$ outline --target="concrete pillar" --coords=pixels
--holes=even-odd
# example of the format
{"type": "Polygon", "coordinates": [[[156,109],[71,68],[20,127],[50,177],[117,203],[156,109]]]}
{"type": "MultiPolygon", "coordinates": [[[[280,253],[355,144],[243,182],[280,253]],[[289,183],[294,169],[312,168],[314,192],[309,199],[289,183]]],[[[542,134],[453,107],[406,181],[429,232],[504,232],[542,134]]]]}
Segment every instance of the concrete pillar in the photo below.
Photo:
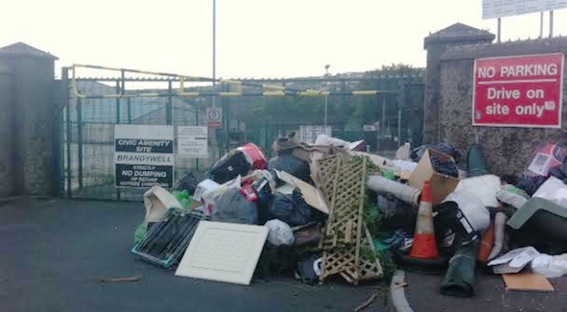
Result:
{"type": "Polygon", "coordinates": [[[14,87],[12,71],[6,66],[0,63],[0,197],[10,196],[14,195],[15,186],[14,182],[15,178],[14,173],[14,166],[15,154],[13,153],[14,149],[14,142],[13,138],[14,134],[14,126],[13,122],[14,116],[13,111],[14,107],[13,98],[13,91],[14,87]]]}
{"type": "Polygon", "coordinates": [[[54,82],[54,64],[56,57],[20,42],[0,49],[0,66],[6,67],[12,72],[13,82],[13,128],[14,176],[14,195],[52,196],[59,178],[54,171],[53,144],[54,135],[53,130],[54,115],[56,111],[52,99],[52,93],[54,82]]]}

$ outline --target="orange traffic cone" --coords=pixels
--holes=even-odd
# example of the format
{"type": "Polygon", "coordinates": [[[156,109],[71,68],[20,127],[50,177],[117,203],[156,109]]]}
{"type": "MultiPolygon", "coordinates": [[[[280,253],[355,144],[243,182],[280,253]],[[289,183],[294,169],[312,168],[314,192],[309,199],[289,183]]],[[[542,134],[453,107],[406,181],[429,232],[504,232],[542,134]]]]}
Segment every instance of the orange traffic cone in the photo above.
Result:
{"type": "Polygon", "coordinates": [[[413,258],[430,259],[436,258],[439,256],[434,232],[431,189],[431,185],[429,181],[425,181],[422,191],[420,203],[419,205],[416,226],[412,248],[409,256],[413,258]]]}

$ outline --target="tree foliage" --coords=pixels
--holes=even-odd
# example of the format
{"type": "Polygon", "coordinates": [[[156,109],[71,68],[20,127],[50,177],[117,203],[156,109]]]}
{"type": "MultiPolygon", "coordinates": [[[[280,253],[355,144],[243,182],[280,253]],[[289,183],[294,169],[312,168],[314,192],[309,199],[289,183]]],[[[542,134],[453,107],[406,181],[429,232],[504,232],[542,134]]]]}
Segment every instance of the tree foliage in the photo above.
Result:
{"type": "MultiPolygon", "coordinates": [[[[382,118],[382,104],[385,100],[388,105],[387,115],[396,114],[397,96],[393,91],[400,90],[406,82],[417,83],[423,82],[425,68],[418,68],[405,64],[389,64],[377,69],[362,73],[350,74],[339,74],[331,78],[345,78],[347,83],[336,82],[322,82],[317,86],[310,84],[292,86],[296,89],[304,90],[314,88],[321,90],[346,91],[361,90],[384,90],[393,92],[371,96],[348,96],[328,97],[328,122],[335,127],[344,127],[348,126],[352,128],[360,127],[364,124],[376,122],[382,118]]],[[[267,125],[281,127],[304,124],[323,125],[325,97],[310,97],[290,96],[288,97],[252,97],[235,99],[236,105],[242,105],[238,118],[246,123],[248,128],[263,127],[267,125]]]]}

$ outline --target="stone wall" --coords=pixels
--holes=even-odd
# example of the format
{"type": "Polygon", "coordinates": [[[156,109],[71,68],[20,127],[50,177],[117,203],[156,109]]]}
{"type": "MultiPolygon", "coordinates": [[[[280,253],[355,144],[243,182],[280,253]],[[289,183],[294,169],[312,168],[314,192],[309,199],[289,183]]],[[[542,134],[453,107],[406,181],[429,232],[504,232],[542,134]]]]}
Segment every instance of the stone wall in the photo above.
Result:
{"type": "MultiPolygon", "coordinates": [[[[476,58],[567,52],[567,38],[549,38],[543,39],[501,43],[490,43],[466,45],[460,45],[446,48],[441,54],[439,60],[439,71],[435,73],[428,70],[428,74],[437,74],[439,79],[438,89],[439,95],[438,106],[439,112],[437,117],[429,120],[437,124],[439,133],[437,138],[430,137],[429,142],[436,141],[451,142],[465,155],[471,145],[476,142],[481,143],[484,147],[488,165],[491,172],[502,175],[507,174],[519,176],[530,162],[534,150],[541,142],[567,139],[561,129],[482,127],[472,127],[472,113],[474,78],[474,62],[476,58]]],[[[564,106],[562,120],[563,126],[567,120],[567,112],[564,106]]],[[[565,90],[563,90],[563,104],[565,107],[565,90]]]]}
{"type": "Polygon", "coordinates": [[[17,43],[0,49],[0,67],[5,72],[9,72],[9,79],[5,73],[0,80],[0,107],[3,111],[0,117],[0,151],[0,176],[3,180],[0,184],[0,196],[28,195],[47,196],[55,194],[59,181],[59,177],[56,172],[54,149],[54,125],[58,111],[53,99],[54,91],[54,62],[57,58],[49,54],[22,43],[17,43]],[[1,170],[4,166],[10,170],[1,170]]]}

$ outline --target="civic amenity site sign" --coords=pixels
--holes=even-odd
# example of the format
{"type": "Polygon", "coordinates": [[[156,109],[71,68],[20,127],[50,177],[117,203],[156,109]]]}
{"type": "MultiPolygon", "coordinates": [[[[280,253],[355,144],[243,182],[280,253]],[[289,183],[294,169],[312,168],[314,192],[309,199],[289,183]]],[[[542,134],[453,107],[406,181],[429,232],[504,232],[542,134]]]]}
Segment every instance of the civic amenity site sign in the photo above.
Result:
{"type": "Polygon", "coordinates": [[[475,59],[472,119],[473,126],[514,127],[539,128],[561,128],[563,70],[564,56],[560,53],[550,54],[532,55],[475,59]]]}
{"type": "Polygon", "coordinates": [[[173,126],[143,125],[115,125],[114,131],[115,143],[115,185],[118,187],[134,187],[147,188],[156,185],[166,188],[170,188],[173,183],[173,176],[174,156],[173,151],[174,131],[173,126]]]}
{"type": "Polygon", "coordinates": [[[567,8],[567,0],[483,0],[482,5],[482,19],[490,19],[503,17],[520,15],[539,12],[555,10],[567,8]]]}

